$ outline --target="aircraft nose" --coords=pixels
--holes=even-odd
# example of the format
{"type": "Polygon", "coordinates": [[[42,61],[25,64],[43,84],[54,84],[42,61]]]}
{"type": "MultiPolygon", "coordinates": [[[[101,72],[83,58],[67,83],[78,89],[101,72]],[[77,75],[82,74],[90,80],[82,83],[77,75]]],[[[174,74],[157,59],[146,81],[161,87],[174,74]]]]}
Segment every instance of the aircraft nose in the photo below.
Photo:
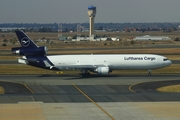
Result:
{"type": "Polygon", "coordinates": [[[172,64],[172,61],[168,60],[166,64],[168,66],[172,64]]]}
{"type": "Polygon", "coordinates": [[[172,64],[172,63],[169,59],[168,61],[164,61],[163,65],[164,63],[164,66],[168,66],[172,64]]]}
{"type": "Polygon", "coordinates": [[[171,65],[172,63],[173,62],[169,60],[168,64],[171,65]]]}

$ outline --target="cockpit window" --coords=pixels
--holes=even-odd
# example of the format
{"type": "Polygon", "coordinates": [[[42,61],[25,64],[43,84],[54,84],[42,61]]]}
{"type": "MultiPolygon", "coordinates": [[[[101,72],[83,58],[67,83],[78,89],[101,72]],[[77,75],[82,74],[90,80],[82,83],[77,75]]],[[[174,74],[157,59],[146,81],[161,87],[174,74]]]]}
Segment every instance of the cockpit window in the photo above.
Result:
{"type": "Polygon", "coordinates": [[[164,58],[163,61],[168,61],[170,59],[164,58]]]}

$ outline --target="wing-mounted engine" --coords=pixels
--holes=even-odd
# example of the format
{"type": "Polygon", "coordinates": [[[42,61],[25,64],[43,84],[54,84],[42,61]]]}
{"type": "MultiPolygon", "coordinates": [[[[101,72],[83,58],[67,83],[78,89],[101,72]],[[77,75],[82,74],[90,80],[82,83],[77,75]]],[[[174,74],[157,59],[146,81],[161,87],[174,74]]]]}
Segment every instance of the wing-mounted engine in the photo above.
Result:
{"type": "Polygon", "coordinates": [[[96,70],[95,68],[95,72],[99,73],[97,74],[105,75],[109,74],[110,70],[109,72],[109,67],[98,67],[96,70]]]}
{"type": "Polygon", "coordinates": [[[43,47],[32,48],[20,47],[12,48],[12,53],[20,55],[30,56],[35,55],[43,55],[47,54],[47,50],[48,51],[46,46],[41,46],[43,47]]]}

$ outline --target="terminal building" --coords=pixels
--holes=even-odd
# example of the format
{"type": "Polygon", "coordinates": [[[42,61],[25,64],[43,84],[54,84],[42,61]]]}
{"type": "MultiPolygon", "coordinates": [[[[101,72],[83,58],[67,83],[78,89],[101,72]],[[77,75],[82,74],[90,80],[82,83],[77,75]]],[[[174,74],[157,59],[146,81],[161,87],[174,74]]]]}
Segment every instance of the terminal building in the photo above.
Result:
{"type": "Polygon", "coordinates": [[[172,39],[166,36],[154,36],[146,35],[144,36],[139,36],[134,38],[133,40],[139,40],[143,41],[152,40],[170,40],[172,39]]]}

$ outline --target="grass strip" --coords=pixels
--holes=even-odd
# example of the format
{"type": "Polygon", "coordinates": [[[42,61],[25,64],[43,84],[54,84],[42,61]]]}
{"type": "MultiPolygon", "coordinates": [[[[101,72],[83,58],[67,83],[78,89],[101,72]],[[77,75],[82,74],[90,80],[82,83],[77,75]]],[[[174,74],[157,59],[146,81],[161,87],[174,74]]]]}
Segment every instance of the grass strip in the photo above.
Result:
{"type": "Polygon", "coordinates": [[[4,88],[1,86],[0,87],[0,94],[4,94],[5,92],[4,88]]]}
{"type": "Polygon", "coordinates": [[[170,86],[166,86],[158,88],[157,91],[162,92],[168,92],[179,93],[180,91],[180,85],[172,85],[170,86]]]}

